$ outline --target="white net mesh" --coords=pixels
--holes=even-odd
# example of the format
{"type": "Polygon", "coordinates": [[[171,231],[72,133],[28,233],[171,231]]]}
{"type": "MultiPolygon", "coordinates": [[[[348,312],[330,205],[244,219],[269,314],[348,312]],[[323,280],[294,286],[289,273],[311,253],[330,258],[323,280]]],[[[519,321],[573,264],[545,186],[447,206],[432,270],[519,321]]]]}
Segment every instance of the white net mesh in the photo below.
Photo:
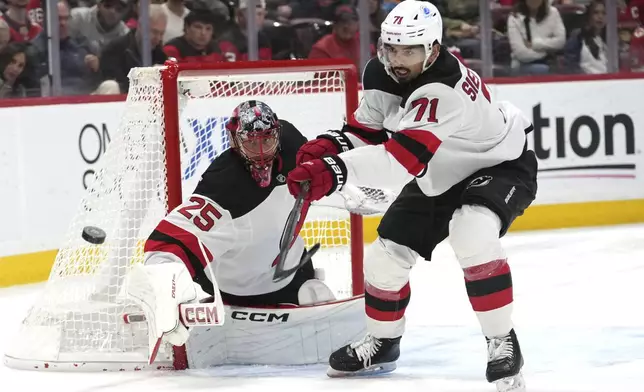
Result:
{"type": "MultiPolygon", "coordinates": [[[[145,323],[127,325],[122,322],[123,313],[139,313],[134,305],[121,295],[123,279],[133,264],[142,262],[142,244],[167,211],[166,166],[161,68],[132,69],[130,89],[121,123],[82,202],[70,226],[43,294],[24,320],[21,333],[6,357],[16,360],[29,360],[56,366],[63,364],[79,367],[95,365],[113,368],[104,364],[118,363],[120,367],[137,366],[147,360],[147,339],[145,323]],[[98,226],[107,233],[106,242],[94,246],[80,238],[85,226],[98,226]]],[[[191,193],[208,164],[229,146],[224,125],[233,108],[246,98],[265,101],[281,117],[291,122],[309,138],[329,129],[340,129],[345,117],[345,82],[341,71],[321,72],[279,72],[257,75],[226,75],[179,79],[180,140],[183,198],[191,193]]],[[[309,247],[319,241],[323,247],[314,259],[316,267],[324,268],[327,283],[343,298],[351,294],[351,268],[349,247],[351,235],[348,212],[343,208],[346,200],[336,196],[311,209],[301,234],[309,247]]],[[[361,194],[372,190],[353,189],[344,196],[357,211],[372,213],[373,209],[361,194]]],[[[170,365],[173,352],[166,348],[159,354],[158,365],[170,365]]],[[[384,195],[376,191],[371,199],[376,201],[384,195]]]]}

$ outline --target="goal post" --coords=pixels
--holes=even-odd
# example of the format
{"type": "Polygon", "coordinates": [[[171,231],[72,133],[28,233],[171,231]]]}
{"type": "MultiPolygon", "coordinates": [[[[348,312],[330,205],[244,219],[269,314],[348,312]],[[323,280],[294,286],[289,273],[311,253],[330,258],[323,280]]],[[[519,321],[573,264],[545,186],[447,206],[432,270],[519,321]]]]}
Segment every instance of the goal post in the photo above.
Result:
{"type": "MultiPolygon", "coordinates": [[[[167,167],[168,201],[168,212],[180,204],[182,200],[179,141],[180,124],[179,119],[179,82],[182,77],[194,80],[206,79],[215,75],[241,76],[248,75],[275,75],[280,73],[325,74],[336,72],[336,80],[329,84],[314,78],[303,78],[304,85],[299,87],[300,91],[339,91],[344,94],[345,120],[354,113],[358,106],[359,77],[354,63],[345,59],[316,59],[314,60],[289,60],[210,63],[189,63],[179,64],[171,60],[167,62],[162,73],[163,93],[164,97],[174,97],[165,102],[164,108],[167,167]]],[[[350,249],[352,264],[352,295],[361,295],[364,290],[364,282],[362,265],[363,255],[363,227],[362,216],[350,213],[351,236],[350,249]]],[[[278,117],[289,120],[288,113],[277,112],[278,117]]],[[[324,107],[319,107],[319,116],[325,116],[324,107]]]]}
{"type": "MultiPolygon", "coordinates": [[[[120,123],[69,226],[58,253],[47,283],[22,323],[20,331],[5,354],[4,361],[10,367],[26,369],[75,370],[97,371],[184,368],[188,366],[185,349],[165,346],[160,349],[155,363],[147,367],[148,351],[147,325],[143,323],[129,324],[123,322],[123,315],[142,311],[123,292],[123,281],[132,266],[143,261],[143,244],[158,222],[192,192],[205,168],[223,151],[229,147],[225,124],[234,107],[244,100],[253,99],[263,100],[274,109],[278,117],[291,122],[309,139],[329,129],[339,129],[357,108],[359,83],[356,68],[349,60],[288,60],[226,63],[195,63],[179,64],[171,60],[163,66],[131,69],[130,87],[120,123]],[[80,237],[85,226],[98,226],[106,232],[106,241],[101,244],[91,244],[80,237]]],[[[313,259],[315,266],[324,269],[325,280],[339,298],[364,293],[362,216],[346,210],[347,196],[335,194],[313,204],[300,234],[308,248],[318,241],[323,246],[313,259]]],[[[356,187],[357,192],[375,200],[380,198],[382,191],[356,187]]]]}

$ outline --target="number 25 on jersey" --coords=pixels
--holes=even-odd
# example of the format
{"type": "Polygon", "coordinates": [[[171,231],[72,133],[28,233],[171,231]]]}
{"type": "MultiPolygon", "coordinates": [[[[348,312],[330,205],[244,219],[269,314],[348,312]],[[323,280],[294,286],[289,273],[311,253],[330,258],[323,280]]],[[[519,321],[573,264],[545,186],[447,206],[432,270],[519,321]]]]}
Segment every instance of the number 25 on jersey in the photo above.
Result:
{"type": "Polygon", "coordinates": [[[203,198],[197,196],[193,196],[189,199],[192,204],[185,206],[178,210],[179,213],[193,222],[196,227],[203,231],[209,231],[214,226],[215,220],[219,219],[223,216],[213,205],[203,198]],[[194,210],[198,210],[197,215],[190,212],[194,210]]]}

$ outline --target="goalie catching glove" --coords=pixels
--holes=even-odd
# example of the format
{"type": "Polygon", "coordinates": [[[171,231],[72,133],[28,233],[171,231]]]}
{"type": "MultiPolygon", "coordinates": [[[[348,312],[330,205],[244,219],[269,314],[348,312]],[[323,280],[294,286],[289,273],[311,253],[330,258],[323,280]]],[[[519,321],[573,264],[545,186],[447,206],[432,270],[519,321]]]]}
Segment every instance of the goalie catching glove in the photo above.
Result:
{"type": "Polygon", "coordinates": [[[148,325],[150,356],[148,361],[153,362],[162,341],[178,346],[184,345],[190,335],[187,326],[204,325],[221,325],[224,321],[224,309],[217,285],[213,282],[215,296],[214,303],[201,303],[210,296],[202,290],[201,286],[193,282],[189,272],[183,264],[171,262],[156,264],[136,264],[126,278],[125,288],[127,296],[143,309],[148,325]]]}
{"type": "Polygon", "coordinates": [[[310,182],[309,190],[303,199],[306,201],[311,202],[319,200],[325,196],[329,196],[334,192],[342,188],[346,181],[347,173],[347,169],[342,159],[335,155],[329,155],[321,158],[305,162],[299,165],[288,174],[287,181],[287,185],[290,193],[296,197],[300,194],[302,182],[310,182]]]}

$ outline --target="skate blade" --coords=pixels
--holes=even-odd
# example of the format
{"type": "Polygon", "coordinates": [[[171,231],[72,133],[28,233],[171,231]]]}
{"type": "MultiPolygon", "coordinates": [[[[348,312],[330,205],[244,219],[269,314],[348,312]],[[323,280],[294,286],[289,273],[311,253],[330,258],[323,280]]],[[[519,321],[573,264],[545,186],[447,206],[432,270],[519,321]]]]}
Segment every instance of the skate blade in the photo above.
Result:
{"type": "Polygon", "coordinates": [[[396,369],[396,362],[391,362],[389,363],[382,363],[370,366],[364,369],[357,371],[352,372],[348,371],[340,371],[329,367],[327,371],[327,375],[332,378],[351,377],[365,377],[389,373],[396,369]]]}
{"type": "Polygon", "coordinates": [[[516,375],[511,377],[507,377],[496,381],[497,392],[526,392],[525,382],[521,373],[519,373],[516,375]]]}

